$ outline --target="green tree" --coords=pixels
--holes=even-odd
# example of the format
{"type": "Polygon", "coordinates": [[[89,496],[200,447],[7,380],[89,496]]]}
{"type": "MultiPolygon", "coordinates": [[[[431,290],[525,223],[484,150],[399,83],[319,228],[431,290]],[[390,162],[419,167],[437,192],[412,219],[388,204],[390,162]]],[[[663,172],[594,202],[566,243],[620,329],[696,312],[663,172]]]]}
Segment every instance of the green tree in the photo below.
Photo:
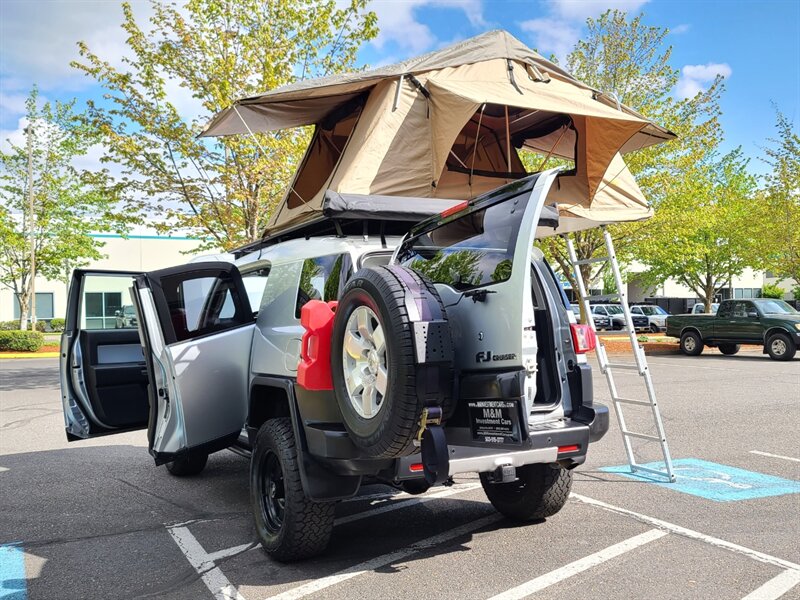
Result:
{"type": "Polygon", "coordinates": [[[55,280],[62,279],[66,269],[85,265],[90,260],[100,258],[102,242],[91,236],[92,232],[113,231],[124,233],[126,226],[125,214],[117,210],[118,189],[110,183],[107,171],[79,171],[75,166],[75,160],[86,154],[97,139],[73,112],[74,102],[38,105],[38,94],[35,88],[26,101],[27,118],[32,139],[29,154],[27,145],[17,146],[10,142],[10,151],[0,153],[0,283],[14,291],[20,307],[20,329],[26,329],[32,288],[32,278],[30,258],[31,237],[34,241],[36,274],[55,280]],[[28,160],[32,163],[33,178],[34,220],[30,219],[29,203],[28,160]]]}
{"type": "Polygon", "coordinates": [[[645,285],[657,286],[668,278],[672,278],[693,290],[704,303],[708,313],[715,295],[750,264],[749,257],[752,242],[750,225],[757,180],[747,172],[747,161],[743,157],[740,149],[721,157],[712,155],[693,167],[676,186],[669,202],[663,203],[653,219],[654,230],[662,233],[640,238],[637,245],[639,259],[649,268],[639,276],[645,285]]]}
{"type": "Polygon", "coordinates": [[[196,137],[209,118],[235,101],[307,77],[330,74],[352,68],[359,45],[377,35],[375,14],[365,10],[366,0],[350,0],[346,5],[330,0],[189,0],[181,7],[159,0],[153,0],[149,30],[139,24],[129,3],[122,4],[129,54],[122,67],[114,67],[84,43],[79,44],[82,59],[72,64],[108,90],[105,103],[90,102],[89,123],[103,133],[107,159],[123,166],[129,208],[161,219],[155,225],[163,230],[183,229],[209,241],[205,247],[232,248],[259,238],[275,205],[279,202],[309,138],[306,129],[207,140],[196,137]],[[174,101],[175,92],[192,96],[202,107],[202,114],[189,120],[180,115],[174,101]]]}
{"type": "MultiPolygon", "coordinates": [[[[708,89],[691,98],[679,99],[672,93],[679,80],[680,71],[668,65],[673,49],[665,42],[669,29],[645,24],[643,14],[631,18],[623,11],[609,10],[597,18],[587,20],[587,33],[568,56],[566,68],[577,78],[606,93],[614,94],[620,102],[635,108],[645,116],[678,134],[679,139],[627,154],[625,159],[645,195],[658,211],[677,197],[688,169],[702,161],[717,147],[721,139],[719,98],[723,90],[722,78],[718,76],[708,89]]],[[[631,259],[638,254],[637,241],[664,234],[653,227],[651,222],[619,225],[609,228],[620,260],[631,259]]],[[[606,251],[601,231],[595,229],[576,233],[572,238],[579,261],[605,255],[606,251]]],[[[540,245],[550,258],[558,264],[573,288],[577,289],[563,240],[557,236],[543,241],[540,245]]],[[[582,277],[591,288],[602,274],[604,267],[581,265],[582,277]]]]}
{"type": "Polygon", "coordinates": [[[755,223],[753,239],[757,241],[755,248],[755,261],[760,267],[770,270],[779,278],[790,278],[800,284],[800,137],[786,116],[778,111],[777,120],[778,138],[771,140],[773,146],[765,149],[766,161],[771,167],[770,173],[766,176],[765,186],[759,197],[760,202],[754,206],[753,219],[755,223]]]}
{"type": "Polygon", "coordinates": [[[766,298],[783,299],[785,292],[779,285],[775,284],[764,284],[761,291],[761,297],[766,298]]]}

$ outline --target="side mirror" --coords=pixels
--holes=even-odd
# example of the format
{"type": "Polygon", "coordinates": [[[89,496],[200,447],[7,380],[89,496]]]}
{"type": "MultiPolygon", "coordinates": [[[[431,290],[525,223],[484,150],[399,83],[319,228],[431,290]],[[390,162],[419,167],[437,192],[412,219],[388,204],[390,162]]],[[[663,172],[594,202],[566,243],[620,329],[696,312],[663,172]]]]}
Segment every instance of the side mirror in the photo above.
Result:
{"type": "Polygon", "coordinates": [[[749,318],[757,319],[759,316],[757,312],[758,311],[748,311],[747,316],[749,318]]]}

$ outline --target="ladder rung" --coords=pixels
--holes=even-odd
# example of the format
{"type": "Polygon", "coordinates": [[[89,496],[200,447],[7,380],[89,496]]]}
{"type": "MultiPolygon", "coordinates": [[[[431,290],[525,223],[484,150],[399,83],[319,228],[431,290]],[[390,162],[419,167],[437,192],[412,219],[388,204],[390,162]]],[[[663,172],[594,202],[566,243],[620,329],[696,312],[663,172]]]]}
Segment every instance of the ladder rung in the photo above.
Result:
{"type": "Polygon", "coordinates": [[[635,464],[636,465],[631,465],[631,470],[634,471],[638,470],[662,476],[674,482],[676,479],[675,475],[671,475],[667,472],[656,469],[635,464]]]}
{"type": "Polygon", "coordinates": [[[617,402],[635,405],[648,406],[653,406],[653,403],[649,401],[638,400],[620,397],[613,397],[613,401],[617,402]]]}
{"type": "Polygon", "coordinates": [[[637,364],[617,363],[610,363],[606,363],[606,368],[618,369],[633,370],[638,372],[639,368],[637,364]]]}
{"type": "Polygon", "coordinates": [[[597,295],[591,295],[587,297],[590,302],[595,301],[606,301],[616,299],[621,297],[619,293],[611,293],[613,294],[597,295]]]}
{"type": "Polygon", "coordinates": [[[622,430],[622,435],[653,441],[662,442],[664,441],[661,437],[645,434],[635,432],[631,432],[626,430],[622,430]]]}
{"type": "Polygon", "coordinates": [[[582,265],[598,263],[602,262],[606,262],[610,259],[606,256],[602,256],[604,257],[599,257],[595,258],[579,260],[574,264],[578,265],[582,265]]]}

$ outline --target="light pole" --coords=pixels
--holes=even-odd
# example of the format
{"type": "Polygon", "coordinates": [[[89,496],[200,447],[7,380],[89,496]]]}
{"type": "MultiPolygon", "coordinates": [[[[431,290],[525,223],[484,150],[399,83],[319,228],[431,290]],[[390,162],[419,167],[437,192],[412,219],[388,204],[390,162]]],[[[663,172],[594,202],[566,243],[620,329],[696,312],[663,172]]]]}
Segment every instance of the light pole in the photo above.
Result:
{"type": "Polygon", "coordinates": [[[27,147],[28,161],[27,165],[28,187],[28,198],[30,242],[30,311],[29,320],[31,324],[31,330],[35,332],[36,326],[36,308],[35,285],[36,268],[35,259],[35,218],[34,205],[33,182],[33,164],[32,160],[33,144],[33,129],[30,123],[24,130],[27,136],[27,147]]]}

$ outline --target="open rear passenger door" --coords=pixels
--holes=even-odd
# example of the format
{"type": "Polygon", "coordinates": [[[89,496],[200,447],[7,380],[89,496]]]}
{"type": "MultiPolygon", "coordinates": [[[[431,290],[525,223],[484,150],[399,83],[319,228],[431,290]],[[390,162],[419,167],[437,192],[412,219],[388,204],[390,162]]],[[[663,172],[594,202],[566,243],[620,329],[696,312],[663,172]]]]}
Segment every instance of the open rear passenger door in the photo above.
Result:
{"type": "Polygon", "coordinates": [[[158,464],[172,461],[191,452],[208,453],[230,446],[240,433],[247,417],[250,355],[255,320],[241,276],[237,268],[230,263],[212,262],[189,264],[136,276],[133,297],[139,319],[148,374],[150,410],[148,432],[150,451],[158,464]]]}

